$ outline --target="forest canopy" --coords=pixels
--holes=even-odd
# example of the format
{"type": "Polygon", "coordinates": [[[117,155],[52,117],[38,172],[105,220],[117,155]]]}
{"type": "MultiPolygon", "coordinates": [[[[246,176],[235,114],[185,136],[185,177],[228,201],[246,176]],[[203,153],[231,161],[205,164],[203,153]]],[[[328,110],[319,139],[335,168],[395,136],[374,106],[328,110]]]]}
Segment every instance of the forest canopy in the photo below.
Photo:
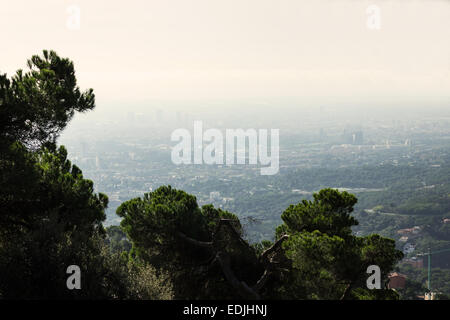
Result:
{"type": "Polygon", "coordinates": [[[243,228],[236,214],[209,205],[199,206],[195,196],[164,185],[154,191],[122,203],[116,212],[122,219],[121,225],[105,229],[103,224],[108,203],[108,195],[94,192],[93,182],[83,177],[82,170],[68,160],[66,147],[57,146],[57,138],[76,112],[84,112],[95,108],[95,98],[92,88],[82,92],[77,85],[73,62],[50,51],[43,51],[42,55],[34,55],[27,63],[28,71],[19,70],[11,77],[0,75],[0,272],[0,298],[69,299],[85,298],[102,299],[398,299],[396,291],[387,289],[388,274],[402,257],[393,240],[376,235],[356,237],[350,229],[359,223],[352,215],[357,199],[353,194],[326,188],[315,193],[312,200],[304,200],[285,209],[281,214],[282,223],[274,232],[273,240],[250,244],[243,235],[243,228]],[[71,265],[78,265],[81,271],[81,290],[69,290],[66,285],[67,269],[71,265]],[[370,264],[380,266],[382,289],[368,290],[366,283],[370,264]]]}

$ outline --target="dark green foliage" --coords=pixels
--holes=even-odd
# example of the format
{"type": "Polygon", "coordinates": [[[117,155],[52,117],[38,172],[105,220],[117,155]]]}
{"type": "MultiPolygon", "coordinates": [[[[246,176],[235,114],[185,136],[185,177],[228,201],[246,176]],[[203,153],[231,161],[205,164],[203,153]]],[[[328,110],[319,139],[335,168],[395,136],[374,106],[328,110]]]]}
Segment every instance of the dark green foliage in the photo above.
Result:
{"type": "Polygon", "coordinates": [[[53,51],[44,51],[42,56],[35,55],[26,63],[30,71],[24,72],[20,69],[10,80],[4,75],[0,75],[0,139],[6,139],[10,141],[18,141],[28,146],[39,147],[47,143],[54,143],[59,134],[73,116],[75,111],[82,112],[93,109],[95,105],[95,99],[92,88],[82,93],[77,85],[73,63],[69,59],[61,58],[53,51]]]}
{"type": "Polygon", "coordinates": [[[394,241],[379,236],[355,237],[350,229],[359,223],[351,214],[357,201],[354,195],[327,188],[313,195],[313,200],[290,206],[282,213],[283,224],[276,229],[275,242],[265,241],[252,245],[243,239],[243,227],[235,214],[207,205],[199,208],[196,197],[166,185],[142,196],[122,203],[116,212],[122,218],[121,227],[102,228],[108,199],[103,193],[95,193],[92,181],[83,178],[81,170],[67,159],[67,149],[56,146],[56,139],[76,111],[81,112],[95,108],[95,99],[91,89],[82,93],[77,86],[73,64],[70,60],[58,57],[54,51],[44,51],[42,56],[33,56],[28,62],[29,72],[18,71],[11,79],[0,74],[0,275],[0,298],[63,299],[83,298],[102,299],[232,299],[397,299],[397,294],[390,290],[368,290],[365,286],[366,268],[373,263],[381,267],[383,282],[402,254],[395,249],[394,241]],[[67,290],[68,265],[78,265],[81,269],[81,290],[67,290]]]}
{"type": "Polygon", "coordinates": [[[313,195],[314,201],[303,200],[300,204],[289,206],[283,213],[281,217],[288,233],[293,232],[311,232],[318,230],[329,235],[338,235],[342,237],[346,237],[351,234],[351,227],[358,224],[356,220],[350,215],[357,200],[355,196],[346,192],[341,193],[336,190],[330,189],[324,189],[313,195]]]}
{"type": "Polygon", "coordinates": [[[423,300],[423,298],[419,298],[419,296],[423,296],[428,290],[427,289],[424,285],[419,282],[410,279],[406,279],[405,286],[406,287],[402,289],[398,289],[398,292],[402,300],[423,300]]]}
{"type": "Polygon", "coordinates": [[[367,267],[374,264],[380,266],[382,281],[387,282],[387,275],[402,256],[401,252],[395,249],[395,241],[377,236],[355,237],[350,228],[358,222],[350,215],[357,200],[352,194],[331,189],[325,189],[314,195],[314,201],[304,201],[295,206],[290,206],[282,215],[284,224],[277,228],[277,240],[275,244],[267,241],[251,246],[243,240],[240,224],[234,215],[211,206],[198,207],[194,196],[167,186],[124,203],[118,208],[117,213],[124,218],[121,225],[133,243],[134,251],[138,257],[151,264],[171,272],[176,298],[245,298],[248,292],[233,283],[233,277],[243,282],[260,297],[290,299],[397,299],[398,295],[387,289],[371,291],[366,288],[367,267]],[[229,257],[232,276],[227,276],[228,269],[217,263],[217,257],[224,253],[229,257]],[[218,228],[223,221],[233,221],[234,227],[230,229],[218,228]]]}
{"type": "MultiPolygon", "coordinates": [[[[413,292],[422,295],[429,290],[425,289],[427,286],[428,275],[426,261],[425,259],[425,268],[415,268],[409,265],[403,264],[399,264],[400,271],[407,276],[407,282],[406,291],[400,291],[401,296],[402,294],[402,299],[411,299],[412,290],[413,292]],[[409,290],[408,284],[411,284],[412,286],[411,290],[409,290]]],[[[433,267],[432,263],[431,273],[431,277],[432,291],[442,295],[442,299],[449,295],[450,291],[450,270],[441,268],[433,267]]],[[[435,255],[436,257],[439,255],[435,255]]],[[[434,255],[432,259],[433,261],[434,255]]]]}
{"type": "Polygon", "coordinates": [[[138,257],[162,270],[168,271],[174,281],[175,298],[229,298],[237,297],[224,278],[217,265],[211,265],[215,254],[218,250],[227,252],[231,260],[230,264],[238,275],[256,281],[254,272],[257,265],[257,258],[253,249],[241,238],[242,229],[239,221],[234,214],[217,209],[210,205],[199,208],[195,197],[180,190],[173,189],[169,186],[163,186],[141,198],[136,198],[123,203],[117,210],[117,214],[123,218],[121,225],[133,243],[134,248],[133,252],[138,257]],[[219,228],[220,221],[225,220],[230,221],[230,227],[219,228]]]}
{"type": "Polygon", "coordinates": [[[62,147],[52,152],[47,149],[32,153],[21,147],[19,143],[14,143],[10,149],[18,161],[1,159],[4,180],[1,185],[0,238],[0,273],[9,275],[0,279],[0,287],[3,297],[40,298],[88,297],[108,297],[111,283],[106,284],[109,271],[105,264],[105,257],[101,255],[101,239],[105,233],[101,223],[105,217],[105,210],[108,200],[105,195],[93,193],[93,183],[83,178],[81,171],[67,160],[67,151],[62,147]],[[67,267],[73,264],[79,265],[82,271],[82,282],[83,290],[69,291],[65,285],[67,267]]]}
{"type": "Polygon", "coordinates": [[[127,254],[130,252],[131,248],[131,244],[128,240],[125,233],[123,231],[119,226],[111,226],[107,228],[106,229],[107,236],[106,240],[106,243],[112,253],[127,254]]]}
{"type": "Polygon", "coordinates": [[[69,161],[64,147],[56,148],[55,139],[76,111],[84,111],[94,108],[94,97],[91,90],[81,94],[76,84],[72,61],[58,57],[56,53],[44,51],[43,57],[33,56],[28,63],[30,70],[26,74],[19,70],[11,79],[0,76],[0,259],[0,295],[4,298],[110,298],[126,296],[126,291],[117,269],[112,268],[111,259],[104,254],[103,244],[104,230],[102,225],[108,200],[107,195],[94,193],[92,181],[84,179],[80,169],[69,161]],[[67,267],[74,264],[81,268],[82,290],[68,290],[66,286],[67,267]]]}
{"type": "Polygon", "coordinates": [[[284,298],[315,299],[342,299],[370,296],[374,293],[366,288],[367,268],[371,265],[379,265],[383,281],[387,282],[387,276],[394,266],[403,256],[401,252],[395,249],[395,241],[375,235],[365,237],[357,237],[352,234],[351,227],[358,222],[350,215],[356,202],[356,198],[346,192],[341,192],[331,189],[323,189],[318,194],[314,194],[314,201],[305,200],[295,206],[290,206],[282,215],[284,224],[277,228],[277,237],[287,234],[290,238],[282,244],[291,263],[292,272],[288,273],[288,284],[280,292],[284,298]]]}

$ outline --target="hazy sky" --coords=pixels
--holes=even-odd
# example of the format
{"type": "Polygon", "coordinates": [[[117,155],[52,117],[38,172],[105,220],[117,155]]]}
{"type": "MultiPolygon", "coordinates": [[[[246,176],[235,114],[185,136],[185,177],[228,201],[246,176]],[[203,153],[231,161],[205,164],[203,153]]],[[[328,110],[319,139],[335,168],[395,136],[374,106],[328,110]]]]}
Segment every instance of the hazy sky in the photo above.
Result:
{"type": "Polygon", "coordinates": [[[51,49],[74,60],[80,87],[93,87],[100,102],[144,101],[154,99],[233,99],[291,97],[310,98],[325,97],[373,99],[377,97],[396,97],[425,100],[431,97],[450,101],[450,1],[428,0],[415,1],[309,0],[209,0],[83,1],[46,0],[42,1],[0,0],[0,30],[1,36],[0,71],[10,74],[18,68],[24,68],[26,59],[44,49],[51,49]],[[380,30],[369,29],[366,22],[371,14],[365,11],[371,3],[380,7],[380,30]],[[80,9],[80,28],[76,30],[76,12],[68,10],[72,4],[80,9]]]}

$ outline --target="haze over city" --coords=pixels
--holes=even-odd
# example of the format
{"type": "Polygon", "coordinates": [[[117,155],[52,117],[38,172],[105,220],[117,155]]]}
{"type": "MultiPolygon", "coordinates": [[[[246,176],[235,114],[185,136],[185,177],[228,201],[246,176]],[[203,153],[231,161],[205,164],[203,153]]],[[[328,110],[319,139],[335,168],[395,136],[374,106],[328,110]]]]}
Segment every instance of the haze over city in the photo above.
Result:
{"type": "Polygon", "coordinates": [[[308,0],[304,1],[284,0],[208,1],[204,0],[130,1],[125,7],[122,1],[26,1],[2,2],[0,21],[4,43],[15,43],[2,48],[2,71],[11,75],[19,67],[26,67],[24,62],[32,54],[49,47],[74,61],[80,86],[95,88],[98,108],[94,113],[153,100],[175,100],[179,101],[260,99],[293,98],[299,99],[306,105],[333,103],[365,102],[371,104],[389,102],[390,106],[400,106],[407,102],[449,101],[450,71],[450,1],[398,1],[308,0]],[[371,13],[366,10],[371,4],[380,8],[380,29],[372,30],[366,26],[371,13]],[[71,20],[77,12],[72,6],[79,9],[79,28],[71,28],[71,20]]]}
{"type": "MultiPolygon", "coordinates": [[[[0,1],[0,34],[2,39],[0,83],[0,299],[97,299],[206,301],[210,300],[423,300],[450,300],[450,0],[130,0],[84,0],[0,1]]],[[[183,315],[197,315],[198,307],[191,303],[183,315]]]]}

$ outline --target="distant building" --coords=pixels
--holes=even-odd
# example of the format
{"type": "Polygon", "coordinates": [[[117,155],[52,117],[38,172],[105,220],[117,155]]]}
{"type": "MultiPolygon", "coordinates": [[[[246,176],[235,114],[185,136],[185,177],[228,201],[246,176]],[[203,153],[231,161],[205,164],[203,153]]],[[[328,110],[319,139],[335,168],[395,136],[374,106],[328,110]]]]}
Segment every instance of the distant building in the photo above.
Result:
{"type": "Polygon", "coordinates": [[[414,245],[410,243],[406,243],[403,248],[403,252],[405,255],[411,253],[415,250],[415,245],[414,245]]]}
{"type": "Polygon", "coordinates": [[[359,145],[363,145],[364,144],[363,133],[361,130],[356,131],[350,130],[345,129],[342,135],[342,142],[345,144],[359,145]]]}
{"type": "Polygon", "coordinates": [[[443,219],[442,223],[446,224],[449,223],[450,223],[450,218],[446,218],[444,219],[443,219]]]}
{"type": "Polygon", "coordinates": [[[363,132],[361,131],[357,131],[352,134],[352,144],[357,145],[363,145],[363,132]]]}
{"type": "Polygon", "coordinates": [[[416,234],[420,233],[420,227],[418,226],[416,226],[412,228],[401,229],[397,231],[398,234],[405,235],[412,234],[416,234]]]}
{"type": "Polygon", "coordinates": [[[217,201],[221,200],[220,193],[221,192],[215,191],[214,192],[210,192],[210,200],[213,201],[217,201]]]}
{"type": "Polygon", "coordinates": [[[235,201],[234,200],[234,198],[229,197],[225,197],[222,199],[222,203],[225,204],[229,202],[235,201]]]}
{"type": "Polygon", "coordinates": [[[388,278],[389,278],[388,288],[391,289],[396,289],[403,288],[405,287],[406,277],[407,279],[406,275],[401,274],[396,272],[389,274],[388,278]]]}
{"type": "Polygon", "coordinates": [[[435,300],[436,296],[436,293],[432,292],[428,292],[430,293],[425,293],[424,300],[435,300]]]}
{"type": "Polygon", "coordinates": [[[410,139],[406,139],[404,145],[410,147],[412,146],[412,143],[410,139]]]}
{"type": "Polygon", "coordinates": [[[421,258],[414,257],[410,259],[404,259],[403,261],[404,263],[412,266],[412,267],[420,269],[423,268],[423,259],[421,258]]]}

